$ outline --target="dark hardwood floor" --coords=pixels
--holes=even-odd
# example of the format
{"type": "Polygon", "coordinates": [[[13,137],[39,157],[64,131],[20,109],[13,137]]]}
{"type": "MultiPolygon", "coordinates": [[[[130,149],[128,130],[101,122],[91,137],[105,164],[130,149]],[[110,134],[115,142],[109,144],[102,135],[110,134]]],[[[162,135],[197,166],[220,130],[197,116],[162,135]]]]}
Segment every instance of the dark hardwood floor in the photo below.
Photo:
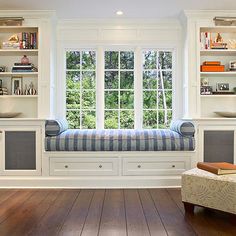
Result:
{"type": "Polygon", "coordinates": [[[211,236],[236,235],[236,224],[231,223],[229,214],[196,207],[194,215],[189,215],[185,216],[179,189],[144,189],[84,190],[70,189],[72,190],[59,190],[61,189],[49,190],[0,190],[0,236],[13,236],[30,235],[35,236],[39,235],[46,236],[63,235],[68,236],[72,235],[93,236],[99,235],[106,236],[121,236],[126,235],[130,236],[163,235],[196,235],[211,236]]]}

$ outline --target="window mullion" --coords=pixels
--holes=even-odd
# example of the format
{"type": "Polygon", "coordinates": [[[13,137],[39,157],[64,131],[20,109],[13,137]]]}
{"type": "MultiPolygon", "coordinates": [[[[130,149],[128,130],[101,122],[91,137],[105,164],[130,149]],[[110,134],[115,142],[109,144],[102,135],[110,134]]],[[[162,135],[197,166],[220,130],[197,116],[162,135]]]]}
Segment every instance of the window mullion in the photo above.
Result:
{"type": "Polygon", "coordinates": [[[96,89],[96,119],[97,123],[96,125],[97,129],[104,129],[104,111],[105,107],[104,98],[104,67],[105,69],[104,62],[104,51],[103,47],[99,46],[97,52],[97,70],[96,89]]]}
{"type": "Polygon", "coordinates": [[[141,129],[142,127],[143,108],[142,95],[142,53],[140,46],[135,49],[134,60],[135,58],[134,63],[134,107],[135,119],[135,123],[134,125],[135,129],[141,129]]]}

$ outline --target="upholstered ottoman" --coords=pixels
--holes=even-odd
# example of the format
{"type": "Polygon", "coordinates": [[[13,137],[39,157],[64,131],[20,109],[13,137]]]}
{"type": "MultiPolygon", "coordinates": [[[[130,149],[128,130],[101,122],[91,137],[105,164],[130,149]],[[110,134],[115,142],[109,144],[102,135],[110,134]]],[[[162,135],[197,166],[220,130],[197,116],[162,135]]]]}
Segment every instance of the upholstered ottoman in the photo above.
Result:
{"type": "Polygon", "coordinates": [[[186,171],[182,175],[182,187],[181,191],[183,204],[184,202],[185,211],[189,213],[193,213],[194,209],[194,205],[202,206],[205,207],[215,209],[234,214],[236,214],[236,174],[224,175],[216,175],[206,171],[197,168],[186,171]]]}

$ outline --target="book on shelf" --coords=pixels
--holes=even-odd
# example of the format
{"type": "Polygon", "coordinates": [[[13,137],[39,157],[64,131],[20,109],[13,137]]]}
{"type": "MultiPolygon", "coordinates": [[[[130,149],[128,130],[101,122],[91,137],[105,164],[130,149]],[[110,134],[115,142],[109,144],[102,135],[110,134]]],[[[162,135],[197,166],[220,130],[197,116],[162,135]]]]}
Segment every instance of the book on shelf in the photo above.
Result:
{"type": "Polygon", "coordinates": [[[37,72],[37,68],[31,63],[14,63],[14,66],[12,68],[12,72],[37,72]]]}
{"type": "Polygon", "coordinates": [[[214,162],[216,163],[208,162],[198,162],[197,165],[198,168],[215,174],[218,175],[232,174],[236,174],[236,165],[230,163],[224,162],[214,162]]]}

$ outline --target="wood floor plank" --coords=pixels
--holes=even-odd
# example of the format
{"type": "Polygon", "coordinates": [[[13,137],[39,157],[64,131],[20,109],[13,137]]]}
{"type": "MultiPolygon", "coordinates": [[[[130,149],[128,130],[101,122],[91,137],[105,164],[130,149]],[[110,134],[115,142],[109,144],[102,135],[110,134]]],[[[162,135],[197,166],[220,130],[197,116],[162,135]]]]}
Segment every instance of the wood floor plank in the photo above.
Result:
{"type": "Polygon", "coordinates": [[[15,232],[17,236],[24,236],[30,234],[40,223],[42,219],[50,207],[54,202],[58,196],[60,194],[61,190],[49,190],[49,194],[47,195],[43,201],[33,208],[29,208],[29,209],[25,215],[24,213],[23,220],[19,222],[21,223],[16,223],[14,226],[14,232],[15,232]]]}
{"type": "Polygon", "coordinates": [[[126,219],[125,215],[124,198],[124,194],[123,190],[118,190],[120,189],[114,190],[116,189],[112,190],[106,190],[105,198],[104,200],[104,204],[101,221],[100,226],[99,235],[104,236],[121,236],[126,235],[126,219]]]}
{"type": "Polygon", "coordinates": [[[185,236],[196,235],[196,234],[191,225],[186,222],[180,210],[173,200],[171,198],[168,193],[165,189],[150,189],[149,191],[155,204],[156,208],[160,215],[163,223],[168,234],[169,235],[181,236],[185,236]]]}
{"type": "Polygon", "coordinates": [[[0,203],[0,223],[1,223],[17,210],[22,204],[30,198],[30,196],[37,190],[20,190],[11,195],[11,196],[0,203]]]}
{"type": "MultiPolygon", "coordinates": [[[[206,234],[210,236],[220,235],[223,236],[232,235],[236,235],[236,226],[231,223],[228,215],[224,213],[220,214],[220,213],[216,214],[212,210],[212,215],[211,212],[207,211],[200,207],[195,207],[195,214],[193,215],[186,215],[185,218],[192,226],[197,233],[198,235],[202,235],[206,234]]],[[[169,189],[167,190],[171,197],[176,203],[185,216],[185,212],[181,197],[181,190],[179,189],[169,189]]]]}
{"type": "Polygon", "coordinates": [[[127,221],[127,231],[129,236],[145,236],[150,235],[149,231],[145,217],[139,197],[137,190],[132,189],[129,190],[124,190],[125,200],[126,215],[127,221]]]}
{"type": "Polygon", "coordinates": [[[93,196],[89,210],[84,226],[81,236],[93,236],[98,235],[99,229],[103,206],[105,194],[105,190],[93,190],[95,191],[93,196]]]}
{"type": "Polygon", "coordinates": [[[73,190],[63,190],[58,196],[54,202],[50,207],[42,219],[40,223],[36,228],[31,231],[29,235],[38,236],[36,235],[41,235],[48,236],[57,235],[68,214],[70,211],[75,201],[75,200],[79,193],[79,190],[75,190],[71,189],[73,190]]]}
{"type": "Polygon", "coordinates": [[[138,190],[140,198],[144,213],[146,218],[150,233],[153,236],[153,235],[162,236],[166,236],[167,234],[163,224],[159,215],[156,209],[153,201],[148,190],[144,189],[139,189],[141,190],[138,190]]]}
{"type": "Polygon", "coordinates": [[[4,201],[11,196],[17,192],[19,190],[14,189],[10,190],[6,189],[1,189],[0,192],[0,203],[4,201]]]}
{"type": "MultiPolygon", "coordinates": [[[[33,209],[37,208],[40,203],[44,200],[49,193],[49,191],[45,190],[41,190],[34,192],[30,198],[21,206],[20,206],[16,212],[12,214],[4,221],[0,224],[0,235],[3,236],[9,236],[7,235],[16,236],[23,235],[20,229],[24,228],[27,223],[28,223],[27,219],[29,216],[32,217],[32,213],[31,215],[32,209],[33,209]]],[[[31,224],[30,227],[32,226],[31,224]]]]}
{"type": "Polygon", "coordinates": [[[80,235],[82,231],[88,212],[90,205],[94,192],[93,190],[81,190],[81,191],[75,202],[62,227],[59,234],[60,235],[70,236],[75,235],[80,235]]]}

